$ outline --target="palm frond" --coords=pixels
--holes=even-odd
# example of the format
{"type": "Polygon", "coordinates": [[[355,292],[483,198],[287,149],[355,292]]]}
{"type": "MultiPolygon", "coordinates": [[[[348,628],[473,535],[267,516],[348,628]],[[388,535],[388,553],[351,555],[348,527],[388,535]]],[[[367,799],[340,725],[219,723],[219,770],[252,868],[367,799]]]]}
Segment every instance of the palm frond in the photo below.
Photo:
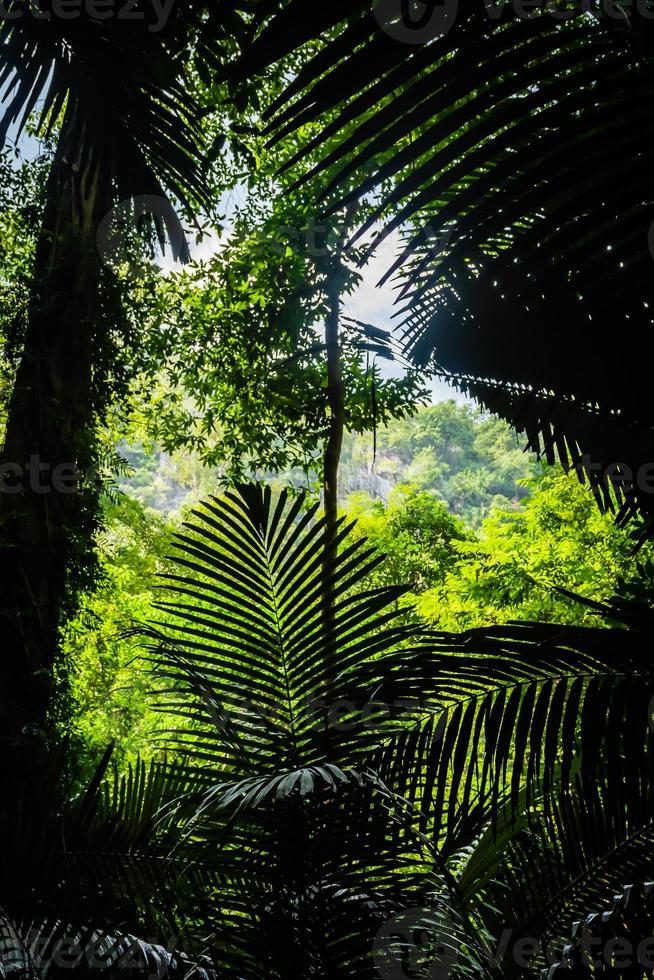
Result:
{"type": "Polygon", "coordinates": [[[507,420],[518,431],[526,434],[528,442],[527,448],[551,464],[558,461],[566,472],[575,472],[582,483],[588,483],[600,508],[614,513],[623,525],[631,517],[641,516],[649,523],[652,518],[651,461],[654,450],[654,428],[647,419],[635,420],[628,418],[615,406],[585,403],[576,398],[566,398],[551,392],[537,392],[527,387],[443,372],[442,378],[492,412],[507,420]]]}
{"type": "Polygon", "coordinates": [[[60,18],[55,10],[44,17],[27,10],[21,0],[8,0],[0,20],[0,88],[5,104],[0,116],[0,143],[4,143],[10,130],[15,138],[35,113],[39,132],[50,133],[65,112],[82,152],[82,168],[92,173],[101,159],[110,160],[120,200],[136,195],[169,195],[186,205],[210,206],[204,163],[209,150],[201,126],[202,107],[192,91],[190,65],[198,66],[209,83],[220,69],[227,39],[232,49],[245,40],[250,28],[237,9],[248,4],[225,4],[217,11],[211,4],[198,2],[159,8],[148,0],[137,0],[126,12],[117,7],[110,16],[99,19],[82,5],[75,17],[60,18]]]}
{"type": "Polygon", "coordinates": [[[383,732],[390,737],[407,719],[384,716],[375,700],[390,654],[410,658],[421,642],[421,631],[405,623],[397,606],[398,589],[365,590],[365,577],[380,559],[341,522],[337,530],[337,556],[329,562],[331,536],[317,510],[285,492],[275,501],[269,489],[244,486],[202,505],[177,540],[175,559],[178,571],[166,575],[160,620],[144,629],[158,676],[162,679],[161,709],[178,715],[182,723],[172,742],[185,768],[213,781],[179,803],[176,818],[187,822],[187,844],[203,859],[220,852],[218,869],[225,906],[216,913],[217,944],[245,962],[254,955],[253,975],[265,968],[270,976],[322,975],[338,967],[345,975],[372,976],[371,944],[384,919],[406,902],[419,903],[434,860],[429,841],[415,827],[403,800],[370,766],[370,753],[383,732]],[[300,921],[304,933],[271,942],[267,960],[255,936],[274,933],[275,923],[300,921]]]}
{"type": "MultiPolygon", "coordinates": [[[[267,112],[272,142],[311,124],[319,133],[286,162],[318,187],[327,213],[357,199],[380,201],[358,235],[383,225],[370,251],[394,231],[405,239],[387,278],[399,274],[398,315],[409,353],[418,363],[491,382],[524,387],[522,405],[531,400],[549,439],[563,444],[568,437],[556,401],[537,400],[537,392],[600,408],[574,420],[582,454],[598,455],[597,461],[637,467],[652,458],[648,368],[633,352],[643,349],[652,327],[651,224],[654,206],[648,136],[654,125],[651,94],[654,53],[650,21],[635,10],[618,21],[599,4],[590,12],[556,3],[524,17],[515,4],[485,5],[464,2],[444,27],[444,8],[426,6],[435,30],[429,38],[413,38],[399,20],[398,4],[336,4],[317,16],[291,0],[235,65],[235,77],[252,75],[322,33],[324,44],[267,112]]],[[[498,410],[513,422],[512,406],[498,401],[498,410]]],[[[651,495],[639,494],[638,503],[651,512],[651,495]]]]}
{"type": "MultiPolygon", "coordinates": [[[[513,624],[456,636],[404,625],[383,612],[395,599],[394,590],[356,592],[371,558],[363,542],[348,548],[348,529],[340,526],[338,563],[324,570],[325,528],[316,512],[284,494],[276,504],[267,489],[244,487],[201,508],[177,544],[178,573],[167,576],[161,620],[146,630],[152,657],[163,680],[162,709],[169,700],[187,727],[176,742],[186,769],[201,772],[203,784],[176,809],[198,854],[220,853],[225,906],[216,920],[217,936],[240,959],[256,948],[256,934],[264,922],[308,917],[317,930],[307,942],[317,960],[304,968],[318,972],[331,962],[322,902],[330,895],[361,897],[360,931],[332,939],[349,957],[338,967],[366,975],[374,929],[401,909],[424,905],[430,887],[466,925],[470,939],[473,919],[489,933],[531,928],[543,937],[583,902],[613,888],[620,859],[644,874],[649,865],[653,810],[650,701],[654,690],[648,629],[583,629],[533,623],[513,624]],[[332,609],[337,629],[324,630],[322,587],[337,597],[332,609]],[[301,583],[297,606],[284,591],[301,583]],[[242,930],[243,909],[249,908],[248,930],[242,930]],[[343,709],[330,714],[329,696],[343,709]],[[541,881],[541,868],[548,867],[547,888],[541,881]]],[[[286,956],[300,956],[294,945],[275,952],[276,972],[286,956]]],[[[342,916],[331,903],[330,923],[342,916]]]]}
{"type": "Polygon", "coordinates": [[[614,897],[611,908],[601,912],[591,913],[573,924],[570,942],[563,947],[561,961],[552,964],[541,973],[542,980],[554,980],[563,976],[589,980],[596,976],[619,975],[647,976],[652,966],[651,958],[652,934],[654,926],[653,905],[654,882],[646,881],[641,884],[624,885],[614,897]]]}
{"type": "MultiPolygon", "coordinates": [[[[304,510],[302,497],[292,501],[286,492],[274,503],[269,489],[244,487],[206,504],[177,540],[175,559],[179,572],[166,575],[165,591],[171,598],[157,604],[165,618],[148,628],[158,675],[170,686],[162,690],[169,695],[181,685],[199,696],[191,706],[184,695],[179,703],[164,699],[161,706],[195,722],[191,738],[196,751],[215,743],[217,726],[225,735],[215,762],[228,762],[245,776],[253,774],[238,768],[246,758],[296,771],[298,759],[307,768],[323,761],[324,741],[320,722],[347,693],[349,680],[363,662],[371,662],[389,648],[416,639],[416,631],[401,622],[395,601],[402,590],[394,588],[352,593],[379,561],[362,540],[352,541],[349,528],[341,523],[336,536],[340,549],[334,568],[324,571],[326,528],[315,507],[304,510]],[[325,594],[331,596],[332,629],[325,629],[325,594]]],[[[374,678],[368,679],[367,700],[374,696],[374,678]]]]}
{"type": "Polygon", "coordinates": [[[3,912],[0,946],[0,970],[32,970],[35,977],[56,974],[58,969],[103,970],[108,975],[118,975],[128,961],[140,974],[149,975],[155,966],[172,976],[186,977],[195,968],[213,977],[209,962],[200,963],[206,940],[206,921],[203,917],[203,897],[215,886],[215,871],[177,849],[181,830],[171,822],[169,804],[178,794],[196,789],[186,775],[163,763],[141,764],[121,777],[109,775],[111,753],[109,749],[83,792],[74,794],[65,746],[42,759],[4,801],[1,814],[0,890],[3,912]],[[168,945],[171,941],[182,944],[185,953],[168,945]]]}

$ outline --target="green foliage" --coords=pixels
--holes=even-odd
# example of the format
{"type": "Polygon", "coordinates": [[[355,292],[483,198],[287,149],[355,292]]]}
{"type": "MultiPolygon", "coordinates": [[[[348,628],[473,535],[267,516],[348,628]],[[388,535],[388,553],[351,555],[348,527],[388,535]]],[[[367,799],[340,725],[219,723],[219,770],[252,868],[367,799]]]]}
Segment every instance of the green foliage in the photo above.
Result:
{"type": "MultiPolygon", "coordinates": [[[[556,469],[547,468],[527,484],[530,493],[519,510],[497,509],[484,521],[476,539],[456,545],[459,560],[440,586],[420,597],[418,605],[421,614],[439,627],[456,630],[513,620],[591,624],[597,621],[594,613],[574,600],[561,595],[556,589],[565,589],[587,598],[602,602],[611,599],[639,582],[641,574],[633,556],[633,541],[626,530],[617,527],[612,515],[600,513],[590,490],[556,469]]],[[[642,561],[652,560],[652,546],[648,543],[642,553],[642,561]]]]}
{"type": "Polygon", "coordinates": [[[134,621],[147,619],[151,612],[157,578],[168,550],[172,529],[163,519],[128,497],[121,496],[115,503],[104,501],[104,530],[99,534],[100,578],[98,586],[84,596],[76,616],[65,628],[63,655],[70,668],[71,693],[76,705],[73,727],[75,738],[87,767],[114,740],[117,746],[115,760],[123,770],[139,756],[146,759],[159,750],[155,741],[159,722],[148,701],[151,679],[141,661],[139,644],[124,633],[134,621]]]}
{"type": "Polygon", "coordinates": [[[473,536],[460,519],[448,512],[446,505],[431,494],[402,483],[391,495],[387,505],[357,493],[346,501],[346,514],[357,521],[357,532],[365,536],[373,547],[386,557],[383,566],[371,573],[370,581],[376,585],[406,585],[412,591],[407,601],[413,601],[413,596],[441,585],[460,559],[456,543],[470,540],[473,536]]]}
{"type": "Polygon", "coordinates": [[[37,231],[41,215],[46,169],[49,157],[46,146],[42,155],[34,161],[26,160],[19,149],[0,146],[0,442],[4,436],[6,407],[13,383],[14,373],[26,325],[37,231]]]}
{"type": "MultiPolygon", "coordinates": [[[[518,620],[596,625],[594,611],[557,592],[560,587],[600,603],[618,596],[648,604],[647,569],[653,560],[651,546],[645,546],[638,564],[633,561],[631,540],[610,515],[599,512],[591,492],[556,469],[543,469],[528,483],[516,482],[536,464],[513,445],[513,439],[504,422],[447,403],[420,411],[414,419],[379,431],[379,465],[397,482],[386,504],[359,490],[343,498],[343,511],[387,560],[371,573],[371,585],[407,586],[409,591],[400,601],[403,607],[415,605],[426,621],[440,629],[459,630],[518,620]],[[472,458],[486,460],[494,486],[517,487],[523,498],[507,505],[503,494],[488,498],[483,506],[493,509],[476,529],[449,509],[436,488],[448,486],[472,458]],[[442,453],[449,476],[424,490],[405,481],[407,472],[414,473],[414,452],[442,453]],[[449,429],[449,440],[435,444],[433,433],[443,418],[449,429]],[[518,475],[511,476],[510,463],[518,465],[518,475]]],[[[147,683],[134,664],[134,641],[119,638],[120,628],[133,619],[148,619],[154,584],[170,535],[187,508],[218,486],[222,473],[205,468],[193,454],[153,455],[136,448],[121,451],[134,471],[122,484],[129,496],[105,510],[106,530],[100,540],[105,577],[100,587],[85,598],[83,615],[77,618],[70,629],[66,648],[75,670],[74,690],[81,706],[77,729],[88,752],[98,751],[108,738],[117,737],[122,765],[157,731],[157,723],[144,699],[147,683]],[[168,516],[163,518],[147,509],[155,507],[168,516]]],[[[365,485],[365,440],[351,440],[346,482],[365,485]]],[[[302,483],[288,472],[275,480],[277,492],[290,482],[302,483]]],[[[468,515],[478,513],[467,497],[460,506],[468,515]]]]}
{"type": "Polygon", "coordinates": [[[124,463],[124,471],[117,481],[119,489],[148,509],[172,518],[178,518],[181,511],[215,490],[218,483],[222,478],[222,472],[216,468],[209,468],[193,453],[177,450],[170,455],[154,448],[151,443],[140,443],[129,445],[119,443],[119,454],[124,463]]]}
{"type": "MultiPolygon", "coordinates": [[[[420,6],[424,15],[412,21],[407,3],[335,3],[316,17],[298,0],[288,0],[235,64],[234,75],[247,83],[294,50],[324,38],[322,51],[298,73],[264,115],[272,142],[282,147],[291,132],[313,131],[291,163],[296,179],[314,181],[328,214],[379,191],[378,207],[361,222],[361,233],[381,227],[371,251],[392,231],[407,230],[404,250],[385,275],[399,281],[398,315],[408,353],[416,362],[459,377],[467,393],[529,435],[530,445],[566,466],[571,459],[588,476],[621,460],[634,474],[652,462],[650,364],[641,354],[654,324],[649,236],[651,219],[642,204],[651,192],[651,164],[641,151],[644,134],[654,123],[644,91],[633,86],[633,43],[645,78],[654,68],[646,5],[619,19],[601,5],[592,17],[585,5],[539,4],[528,17],[520,5],[501,3],[489,19],[487,5],[457,4],[439,14],[431,3],[420,6]],[[612,202],[611,221],[598,220],[595,201],[612,202]]],[[[653,520],[653,496],[634,479],[625,491],[632,515],[653,520]]]]}
{"type": "MultiPolygon", "coordinates": [[[[150,550],[161,556],[168,546],[163,526],[145,517],[136,502],[108,516],[129,526],[105,543],[121,567],[130,564],[128,624],[141,608],[151,623],[138,631],[149,642],[145,654],[155,668],[156,687],[133,691],[163,714],[158,733],[176,761],[137,767],[97,796],[103,770],[78,803],[48,790],[55,809],[22,806],[27,794],[15,794],[4,812],[4,839],[15,843],[4,861],[34,869],[3,905],[0,928],[11,926],[24,944],[19,923],[25,905],[37,929],[77,927],[81,895],[87,924],[111,904],[124,930],[161,942],[165,929],[181,928],[188,954],[207,953],[219,974],[241,980],[375,976],[375,963],[395,970],[402,957],[420,955],[432,969],[440,965],[445,939],[452,978],[514,979],[524,975],[513,944],[526,935],[545,943],[619,884],[626,867],[631,881],[648,874],[654,813],[642,786],[651,784],[650,702],[654,688],[646,631],[526,623],[454,634],[429,631],[403,616],[399,587],[369,588],[384,567],[360,536],[341,523],[337,564],[325,567],[325,522],[299,498],[273,497],[269,489],[246,485],[198,508],[174,540],[174,556],[152,609],[136,590],[137,579],[152,587],[150,550]],[[405,909],[422,910],[427,921],[419,951],[399,929],[405,909]],[[507,929],[510,937],[495,967],[492,960],[507,929]],[[98,893],[98,874],[113,870],[98,893]]],[[[416,531],[415,513],[428,513],[443,527],[461,526],[438,502],[412,493],[393,516],[396,527],[416,531]]],[[[97,696],[116,697],[108,685],[97,696]]]]}
{"type": "MultiPolygon", "coordinates": [[[[248,202],[232,216],[230,233],[211,258],[161,280],[153,294],[145,298],[144,319],[150,325],[139,358],[139,378],[134,397],[142,431],[169,452],[182,448],[196,452],[208,465],[219,465],[230,478],[240,478],[245,473],[276,472],[298,467],[307,472],[315,469],[329,429],[324,325],[334,288],[343,302],[362,278],[351,265],[335,270],[334,254],[345,231],[336,223],[319,225],[302,201],[285,195],[272,206],[266,199],[278,189],[262,178],[248,202]]],[[[341,323],[341,350],[346,396],[346,426],[358,434],[412,412],[426,397],[425,385],[414,370],[397,379],[383,376],[375,358],[391,356],[387,340],[352,322],[341,323]]]]}
{"type": "MultiPolygon", "coordinates": [[[[470,525],[477,527],[494,506],[517,504],[528,494],[522,483],[534,470],[533,457],[529,456],[506,424],[468,404],[457,405],[453,400],[419,408],[415,417],[391,422],[377,432],[377,449],[374,457],[371,437],[348,439],[343,460],[343,485],[352,491],[366,485],[364,471],[373,472],[382,486],[407,484],[436,495],[452,513],[459,515],[470,525]]],[[[370,478],[367,485],[375,484],[370,478]]]]}
{"type": "Polygon", "coordinates": [[[646,633],[527,624],[464,634],[428,634],[406,623],[396,606],[399,590],[367,588],[376,560],[341,527],[339,562],[324,572],[324,523],[298,499],[274,500],[268,489],[244,487],[200,508],[176,541],[176,557],[156,619],[145,633],[163,689],[158,705],[180,728],[172,740],[187,772],[198,771],[206,782],[192,797],[181,797],[172,822],[186,824],[188,841],[201,862],[214,862],[221,881],[220,907],[206,902],[204,914],[218,944],[217,963],[227,954],[232,976],[374,976],[371,949],[389,965],[398,955],[378,927],[403,908],[419,906],[435,917],[427,932],[455,949],[452,976],[521,976],[511,945],[498,974],[489,963],[502,931],[546,939],[589,901],[617,883],[628,860],[630,874],[643,874],[649,857],[636,846],[652,834],[651,804],[639,796],[643,780],[652,780],[648,707],[653,681],[645,653],[646,633]],[[630,767],[618,762],[628,752],[630,767]]]}
{"type": "Polygon", "coordinates": [[[396,589],[368,591],[367,554],[342,533],[340,562],[323,577],[323,523],[301,515],[301,502],[273,502],[269,491],[248,486],[202,508],[178,540],[178,569],[169,576],[170,597],[159,607],[172,621],[148,631],[163,682],[178,693],[177,713],[201,726],[197,742],[181,739],[182,750],[217,774],[211,786],[185,807],[194,833],[211,854],[219,840],[229,870],[224,878],[222,934],[245,976],[372,976],[371,947],[389,964],[398,956],[374,935],[379,921],[391,914],[400,888],[404,907],[418,903],[436,916],[427,932],[454,948],[452,976],[520,976],[522,967],[511,946],[495,975],[481,937],[534,935],[544,941],[588,901],[619,881],[627,861],[630,875],[646,873],[650,857],[637,846],[652,837],[652,803],[641,798],[641,786],[652,777],[648,706],[653,684],[651,668],[643,658],[648,634],[529,624],[467,634],[422,637],[420,628],[398,627],[389,609],[397,600],[396,589]],[[334,596],[333,629],[324,630],[324,593],[334,596]],[[399,703],[408,711],[400,719],[387,709],[399,703]]]}
{"type": "MultiPolygon", "coordinates": [[[[374,977],[373,951],[394,974],[416,953],[410,941],[379,945],[380,925],[397,940],[395,914],[419,905],[428,919],[421,971],[439,972],[438,946],[455,951],[452,978],[523,975],[511,956],[494,970],[482,943],[505,932],[548,937],[628,878],[650,877],[653,841],[651,699],[651,551],[634,567],[627,535],[596,510],[591,495],[550,470],[523,486],[533,467],[496,419],[447,403],[406,419],[424,394],[416,372],[388,380],[374,362],[391,348],[389,338],[351,320],[342,332],[350,438],[345,476],[354,484],[375,466],[389,502],[343,501],[361,523],[353,534],[342,522],[333,565],[317,505],[247,485],[202,506],[178,532],[164,592],[156,586],[173,529],[137,502],[171,504],[152,484],[156,463],[133,451],[138,499],[107,503],[99,545],[104,576],[67,628],[65,646],[79,710],[73,733],[84,766],[113,737],[124,779],[109,777],[109,751],[84,792],[77,794],[65,753],[40,767],[22,766],[1,813],[0,973],[46,974],[53,963],[31,961],[25,922],[41,936],[88,936],[114,922],[112,974],[129,931],[161,937],[181,925],[195,953],[207,949],[225,977],[374,977]],[[593,628],[595,612],[556,591],[574,590],[591,602],[637,598],[640,618],[635,628],[593,628]],[[140,639],[124,629],[141,618],[159,687],[136,667],[140,639]],[[433,631],[403,610],[413,600],[433,631]],[[367,547],[366,538],[389,554],[383,565],[367,547]],[[148,771],[136,754],[156,758],[148,771]]],[[[360,61],[378,17],[356,2],[344,39],[335,32],[305,72],[287,62],[290,100],[332,64],[337,69],[285,117],[301,134],[285,141],[280,158],[316,149],[310,117],[322,114],[330,190],[360,180],[368,229],[384,214],[370,198],[376,165],[403,181],[392,192],[397,227],[432,203],[449,236],[445,258],[413,248],[409,332],[417,358],[437,352],[456,365],[466,349],[485,376],[518,377],[526,307],[543,337],[567,328],[541,293],[578,302],[578,265],[557,268],[579,234],[585,269],[612,249],[605,234],[633,236],[634,199],[600,236],[588,236],[586,207],[558,223],[570,202],[587,194],[588,150],[611,119],[596,103],[606,83],[620,104],[625,62],[620,42],[601,38],[592,17],[560,29],[555,22],[516,24],[462,17],[455,27],[476,47],[490,34],[493,52],[478,62],[498,100],[470,88],[469,49],[439,43],[400,55],[386,37],[377,38],[374,71],[360,61]],[[481,332],[478,318],[502,273],[502,260],[526,242],[520,292],[481,332]],[[551,32],[559,31],[551,79],[533,60],[526,90],[511,67],[551,32]],[[556,91],[577,104],[569,131],[557,123],[556,91]],[[350,124],[343,151],[339,106],[347,94],[350,124]],[[535,158],[525,137],[532,121],[540,148],[535,158]],[[593,85],[578,87],[578,53],[582,63],[593,85]],[[449,113],[458,113],[458,128],[446,139],[449,113]],[[570,180],[552,181],[560,159],[570,180]],[[461,95],[443,107],[441,89],[461,95]],[[539,276],[530,280],[530,242],[539,276]]],[[[134,401],[143,431],[168,451],[183,449],[196,495],[216,476],[196,470],[198,456],[230,479],[254,471],[314,470],[328,424],[322,326],[334,290],[346,297],[358,279],[351,266],[336,271],[331,246],[314,251],[296,238],[312,226],[314,207],[288,194],[271,209],[260,198],[237,214],[225,246],[212,260],[166,279],[144,279],[131,291],[125,331],[110,323],[95,351],[107,407],[137,372],[134,401]]],[[[223,86],[222,60],[250,41],[250,5],[198,6],[188,19],[179,10],[157,38],[114,21],[85,48],[75,28],[0,21],[9,58],[0,79],[18,78],[3,120],[14,121],[47,84],[43,122],[55,122],[65,102],[87,165],[102,158],[123,194],[137,186],[216,206],[216,185],[235,186],[234,173],[263,197],[274,186],[253,176],[252,163],[269,165],[273,156],[226,118],[224,95],[236,98],[238,113],[259,105],[256,83],[223,86]],[[114,88],[116,50],[136,68],[129,84],[114,88]],[[95,100],[74,83],[81,65],[94,81],[95,100]],[[214,109],[227,135],[200,123],[214,109]]],[[[590,417],[602,451],[616,458],[599,412],[584,402],[574,426],[548,389],[541,399],[512,392],[503,410],[549,458],[574,456],[590,417]]],[[[28,215],[19,207],[0,216],[0,239],[11,246],[0,264],[2,381],[11,381],[12,353],[20,342],[32,245],[28,215]]],[[[589,345],[582,330],[535,358],[524,359],[538,383],[568,381],[589,345]]],[[[625,283],[609,259],[614,288],[583,304],[613,328],[619,312],[647,329],[640,292],[625,283]]],[[[186,975],[193,963],[138,940],[137,964],[186,975]]],[[[295,0],[280,41],[285,51],[307,36],[295,0]]],[[[590,395],[604,395],[606,351],[593,345],[590,395]]],[[[649,156],[625,155],[634,173],[648,174],[649,156]]],[[[642,247],[633,263],[639,286],[649,260],[642,247]]],[[[314,20],[335,28],[342,4],[314,20]]]]}

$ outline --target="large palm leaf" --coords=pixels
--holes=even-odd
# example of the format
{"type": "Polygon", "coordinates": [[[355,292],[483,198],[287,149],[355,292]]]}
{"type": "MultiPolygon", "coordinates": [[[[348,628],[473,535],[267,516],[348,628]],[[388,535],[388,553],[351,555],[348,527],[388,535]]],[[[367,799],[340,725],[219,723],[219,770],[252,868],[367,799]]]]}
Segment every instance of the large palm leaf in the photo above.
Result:
{"type": "MultiPolygon", "coordinates": [[[[400,313],[408,347],[416,361],[498,384],[527,386],[534,395],[555,393],[613,417],[608,434],[602,418],[587,420],[593,438],[583,441],[580,454],[593,453],[595,463],[627,463],[635,470],[652,458],[653,443],[648,368],[640,354],[652,328],[651,257],[648,239],[654,204],[647,134],[652,131],[652,26],[638,11],[612,18],[599,3],[589,14],[578,7],[553,4],[524,17],[515,6],[461,3],[446,32],[418,45],[397,38],[399,4],[333,4],[318,13],[290,0],[237,64],[236,75],[244,78],[322,34],[326,43],[269,109],[269,133],[273,142],[309,123],[318,125],[319,135],[303,144],[288,166],[317,151],[323,159],[298,178],[313,177],[328,212],[355,198],[380,193],[380,205],[361,231],[383,224],[382,236],[404,229],[406,244],[393,269],[401,273],[400,313]],[[624,427],[622,451],[616,458],[614,429],[624,427]],[[632,425],[639,426],[639,443],[634,447],[632,425]]],[[[541,403],[544,424],[565,439],[557,413],[541,403]]],[[[651,494],[636,485],[633,495],[642,510],[651,511],[651,494]]],[[[505,417],[515,423],[515,414],[506,406],[505,417]]]]}
{"type": "MultiPolygon", "coordinates": [[[[337,967],[366,976],[373,936],[389,910],[411,900],[428,881],[424,846],[394,795],[370,768],[368,754],[380,735],[370,717],[384,706],[376,700],[383,657],[399,647],[408,655],[421,639],[416,630],[402,623],[396,605],[398,589],[353,592],[379,560],[341,525],[338,531],[339,555],[333,568],[324,564],[329,534],[315,507],[306,509],[302,498],[273,500],[270,492],[249,486],[205,505],[178,540],[177,571],[168,576],[167,599],[158,605],[165,619],[149,628],[157,672],[163,682],[161,709],[180,716],[181,725],[172,742],[192,770],[204,772],[208,788],[191,802],[192,828],[210,854],[220,847],[223,908],[216,910],[217,943],[227,956],[235,956],[246,976],[324,976],[337,967]],[[343,717],[337,725],[333,711],[339,705],[343,717]]],[[[417,712],[417,702],[404,710],[417,712]]]]}
{"type": "Polygon", "coordinates": [[[81,975],[121,976],[132,970],[143,976],[184,977],[197,974],[208,980],[217,976],[210,960],[204,957],[202,898],[210,891],[215,878],[213,871],[174,851],[180,835],[174,821],[162,819],[161,811],[179,792],[190,792],[193,787],[187,777],[161,763],[140,766],[121,777],[109,776],[110,748],[86,786],[79,792],[71,783],[70,747],[62,746],[42,758],[38,765],[7,786],[0,817],[0,976],[40,978],[67,974],[72,970],[81,975]],[[191,959],[184,950],[196,953],[191,959]]]}
{"type": "Polygon", "coordinates": [[[55,8],[45,17],[26,10],[22,0],[9,0],[0,23],[0,90],[5,89],[5,106],[0,116],[0,142],[4,142],[11,127],[15,138],[36,110],[39,129],[49,130],[60,121],[62,110],[66,107],[69,119],[75,119],[85,165],[93,167],[102,157],[111,158],[120,196],[165,193],[209,205],[203,161],[207,150],[200,125],[201,107],[193,92],[192,64],[197,65],[209,81],[219,66],[224,50],[234,49],[245,36],[248,27],[236,9],[241,4],[225,4],[219,11],[207,3],[172,4],[162,13],[153,3],[137,1],[127,13],[117,5],[109,17],[96,18],[82,6],[77,17],[60,18],[55,8]]]}
{"type": "Polygon", "coordinates": [[[611,892],[625,860],[634,879],[649,876],[652,863],[652,768],[649,704],[654,686],[646,632],[520,624],[457,636],[431,633],[404,623],[394,607],[397,590],[364,591],[371,558],[362,541],[352,542],[341,524],[337,565],[324,567],[326,529],[313,508],[250,486],[210,502],[198,511],[177,543],[177,570],[169,575],[159,621],[148,628],[152,657],[162,681],[161,708],[179,717],[172,739],[186,769],[199,773],[205,786],[180,806],[180,818],[188,819],[188,841],[208,856],[219,852],[222,902],[214,917],[218,948],[243,975],[289,976],[300,968],[310,975],[368,975],[377,929],[403,908],[446,909],[452,941],[460,951],[459,969],[492,970],[473,933],[547,936],[578,908],[611,892]],[[325,592],[332,598],[325,620],[325,592]]]}

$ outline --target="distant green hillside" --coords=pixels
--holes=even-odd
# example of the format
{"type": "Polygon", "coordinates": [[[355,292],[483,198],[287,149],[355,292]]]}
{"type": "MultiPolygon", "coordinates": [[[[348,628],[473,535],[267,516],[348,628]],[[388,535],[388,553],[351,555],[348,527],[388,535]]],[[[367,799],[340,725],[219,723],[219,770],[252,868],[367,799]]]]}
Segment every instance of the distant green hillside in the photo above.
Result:
{"type": "Polygon", "coordinates": [[[524,452],[524,447],[506,423],[469,405],[458,405],[452,400],[421,409],[415,417],[395,422],[378,432],[376,459],[372,436],[351,438],[346,441],[341,478],[343,496],[362,490],[374,497],[387,498],[391,489],[399,485],[411,485],[418,489],[429,491],[445,503],[451,512],[464,518],[467,523],[478,526],[494,505],[504,506],[517,505],[529,492],[519,483],[534,474],[534,458],[524,452]]]}
{"type": "MultiPolygon", "coordinates": [[[[521,482],[534,474],[534,458],[524,452],[524,446],[505,422],[468,405],[458,405],[453,400],[420,409],[414,417],[395,422],[377,432],[375,453],[375,436],[348,436],[345,441],[341,472],[341,495],[344,503],[352,494],[364,492],[374,499],[387,500],[393,487],[405,485],[428,491],[446,504],[449,511],[463,518],[471,526],[478,527],[495,505],[507,508],[518,505],[528,492],[521,482]]],[[[122,447],[121,451],[131,470],[131,475],[120,480],[122,487],[143,504],[165,514],[173,513],[214,487],[221,475],[218,470],[208,470],[187,454],[150,453],[139,447],[122,447]]],[[[278,474],[260,474],[275,483],[289,483],[299,487],[314,486],[315,475],[295,471],[278,474]]]]}

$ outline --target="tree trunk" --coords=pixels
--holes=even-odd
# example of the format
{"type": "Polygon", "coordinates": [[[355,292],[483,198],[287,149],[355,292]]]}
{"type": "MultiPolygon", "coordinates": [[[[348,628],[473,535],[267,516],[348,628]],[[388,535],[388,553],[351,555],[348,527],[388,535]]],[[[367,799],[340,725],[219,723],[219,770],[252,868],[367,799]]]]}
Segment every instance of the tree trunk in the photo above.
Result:
{"type": "Polygon", "coordinates": [[[341,259],[339,255],[328,280],[329,310],[325,325],[325,334],[327,357],[327,396],[330,413],[329,430],[323,461],[323,502],[326,524],[323,557],[323,603],[322,615],[326,656],[324,693],[325,709],[325,755],[328,760],[331,756],[331,727],[333,704],[333,695],[331,675],[333,654],[337,639],[334,612],[334,601],[332,581],[338,558],[337,535],[338,509],[338,477],[345,427],[345,388],[342,373],[340,334],[341,296],[343,285],[341,259]]]}
{"type": "Polygon", "coordinates": [[[48,704],[69,566],[88,549],[94,513],[94,491],[84,487],[74,475],[86,472],[93,463],[94,382],[93,361],[97,351],[101,286],[100,263],[95,240],[97,224],[111,207],[111,176],[107,160],[82,168],[80,150],[85,137],[84,128],[70,110],[65,118],[47,187],[45,214],[36,253],[34,285],[23,352],[10,401],[4,444],[0,457],[0,690],[0,758],[43,726],[48,704]]]}
{"type": "Polygon", "coordinates": [[[336,273],[329,287],[329,304],[330,308],[325,327],[327,358],[327,373],[328,377],[327,394],[330,413],[329,433],[324,456],[324,507],[329,539],[333,539],[336,527],[338,507],[338,483],[339,467],[345,428],[345,388],[342,375],[340,343],[340,315],[342,282],[336,273]]]}
{"type": "Polygon", "coordinates": [[[345,239],[358,209],[358,201],[353,201],[346,210],[342,224],[338,230],[339,243],[328,263],[327,274],[328,313],[325,326],[325,337],[327,356],[327,392],[330,415],[329,433],[323,461],[323,483],[324,507],[327,526],[327,559],[336,557],[334,537],[336,532],[338,505],[338,477],[345,427],[345,387],[343,383],[340,337],[341,300],[347,275],[344,263],[345,239]]]}

